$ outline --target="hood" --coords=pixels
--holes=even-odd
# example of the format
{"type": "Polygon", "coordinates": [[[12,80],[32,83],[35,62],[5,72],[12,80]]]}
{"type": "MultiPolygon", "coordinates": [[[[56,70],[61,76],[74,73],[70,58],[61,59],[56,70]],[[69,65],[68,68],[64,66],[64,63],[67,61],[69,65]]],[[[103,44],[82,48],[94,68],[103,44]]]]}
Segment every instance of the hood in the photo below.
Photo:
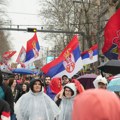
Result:
{"type": "Polygon", "coordinates": [[[61,78],[53,78],[50,83],[50,88],[53,93],[58,94],[62,89],[62,87],[61,78]]]}
{"type": "Polygon", "coordinates": [[[77,93],[80,93],[84,91],[84,88],[82,84],[76,79],[72,79],[72,81],[71,82],[75,84],[77,91],[77,93]]]}
{"type": "Polygon", "coordinates": [[[33,86],[36,81],[40,81],[41,85],[43,86],[43,85],[42,81],[38,78],[33,78],[30,82],[30,88],[33,92],[33,86]]]}
{"type": "Polygon", "coordinates": [[[102,75],[101,75],[97,76],[97,77],[93,82],[94,87],[97,88],[98,88],[98,83],[101,82],[105,84],[108,84],[107,80],[104,76],[103,78],[102,75]]]}
{"type": "Polygon", "coordinates": [[[73,110],[73,120],[120,120],[120,101],[118,97],[113,93],[106,90],[98,89],[94,89],[90,90],[87,90],[76,97],[74,101],[73,110]]]}
{"type": "Polygon", "coordinates": [[[64,88],[67,87],[71,89],[72,91],[73,89],[74,95],[71,97],[76,96],[77,92],[77,91],[76,87],[74,83],[69,83],[65,85],[64,88]]]}

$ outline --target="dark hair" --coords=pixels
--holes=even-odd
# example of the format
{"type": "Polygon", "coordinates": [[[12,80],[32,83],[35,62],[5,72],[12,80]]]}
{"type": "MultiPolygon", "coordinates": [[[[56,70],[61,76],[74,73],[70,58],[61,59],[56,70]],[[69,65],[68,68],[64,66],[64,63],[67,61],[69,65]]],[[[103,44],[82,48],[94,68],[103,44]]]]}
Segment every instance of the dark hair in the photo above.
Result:
{"type": "Polygon", "coordinates": [[[64,77],[68,78],[68,76],[67,75],[63,75],[62,78],[63,80],[64,77]]]}
{"type": "Polygon", "coordinates": [[[29,84],[27,83],[23,83],[22,86],[25,85],[26,85],[27,89],[26,90],[27,93],[29,90],[29,84]]]}
{"type": "Polygon", "coordinates": [[[74,94],[74,91],[69,87],[65,86],[64,89],[63,95],[65,96],[65,90],[66,88],[70,89],[70,90],[72,94],[71,96],[75,95],[74,94]]]}
{"type": "Polygon", "coordinates": [[[13,78],[9,78],[9,84],[7,84],[11,87],[15,79],[13,78]]]}
{"type": "Polygon", "coordinates": [[[30,78],[28,77],[26,77],[25,80],[30,81],[30,78]]]}
{"type": "Polygon", "coordinates": [[[46,78],[50,77],[50,79],[52,78],[49,76],[45,76],[45,78],[46,78]]]}

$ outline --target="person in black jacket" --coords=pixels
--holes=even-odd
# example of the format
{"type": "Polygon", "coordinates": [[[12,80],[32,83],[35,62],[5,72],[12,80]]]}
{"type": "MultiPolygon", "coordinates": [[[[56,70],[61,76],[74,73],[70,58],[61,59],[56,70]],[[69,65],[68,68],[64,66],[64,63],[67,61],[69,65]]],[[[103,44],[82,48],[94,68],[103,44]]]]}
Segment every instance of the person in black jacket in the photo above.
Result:
{"type": "Polygon", "coordinates": [[[14,114],[14,98],[13,97],[11,88],[7,85],[9,84],[9,79],[8,75],[4,75],[4,77],[1,71],[0,72],[0,86],[3,90],[4,94],[4,98],[0,98],[3,99],[8,103],[10,107],[10,111],[11,115],[14,114]]]}
{"type": "Polygon", "coordinates": [[[4,77],[3,80],[2,88],[3,88],[5,94],[5,98],[4,101],[5,99],[6,103],[7,101],[10,106],[10,108],[11,120],[16,120],[13,118],[14,114],[14,99],[11,88],[8,86],[9,82],[9,78],[8,77],[4,77]]]}
{"type": "Polygon", "coordinates": [[[1,99],[0,100],[0,120],[10,120],[10,106],[9,105],[5,100],[1,99]]]}

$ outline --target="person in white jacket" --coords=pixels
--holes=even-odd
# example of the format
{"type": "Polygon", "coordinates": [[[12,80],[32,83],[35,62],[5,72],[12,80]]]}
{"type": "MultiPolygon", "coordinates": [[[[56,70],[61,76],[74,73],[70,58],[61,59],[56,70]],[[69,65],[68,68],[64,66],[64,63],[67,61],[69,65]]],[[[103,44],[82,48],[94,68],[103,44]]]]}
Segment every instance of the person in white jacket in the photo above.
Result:
{"type": "Polygon", "coordinates": [[[62,95],[59,95],[62,97],[58,97],[60,98],[56,101],[56,103],[59,107],[60,109],[60,113],[57,119],[55,120],[72,120],[72,111],[73,107],[74,99],[77,94],[77,92],[76,87],[74,83],[69,83],[65,85],[63,91],[63,93],[61,92],[62,95]]]}
{"type": "Polygon", "coordinates": [[[27,93],[20,97],[20,98],[17,102],[15,106],[15,111],[17,119],[18,120],[54,120],[57,116],[59,113],[59,109],[55,103],[55,102],[51,100],[51,98],[44,93],[42,89],[42,84],[41,80],[37,78],[38,79],[35,79],[31,80],[30,84],[30,88],[31,90],[27,93]]]}

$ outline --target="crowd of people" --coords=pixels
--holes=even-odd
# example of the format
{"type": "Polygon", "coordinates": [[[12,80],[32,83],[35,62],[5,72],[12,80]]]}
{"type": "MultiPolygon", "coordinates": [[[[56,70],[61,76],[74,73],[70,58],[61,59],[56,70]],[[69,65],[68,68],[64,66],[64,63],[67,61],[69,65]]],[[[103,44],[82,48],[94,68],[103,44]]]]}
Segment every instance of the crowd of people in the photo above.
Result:
{"type": "Polygon", "coordinates": [[[0,73],[0,120],[120,120],[120,101],[118,96],[114,93],[107,90],[106,87],[108,83],[106,78],[100,75],[95,79],[93,83],[95,87],[95,89],[85,90],[83,86],[78,80],[74,78],[70,78],[66,75],[64,75],[60,78],[52,78],[49,76],[38,76],[34,75],[30,76],[21,76],[17,74],[13,77],[12,78],[8,76],[7,77],[3,77],[1,71],[0,73]]]}

